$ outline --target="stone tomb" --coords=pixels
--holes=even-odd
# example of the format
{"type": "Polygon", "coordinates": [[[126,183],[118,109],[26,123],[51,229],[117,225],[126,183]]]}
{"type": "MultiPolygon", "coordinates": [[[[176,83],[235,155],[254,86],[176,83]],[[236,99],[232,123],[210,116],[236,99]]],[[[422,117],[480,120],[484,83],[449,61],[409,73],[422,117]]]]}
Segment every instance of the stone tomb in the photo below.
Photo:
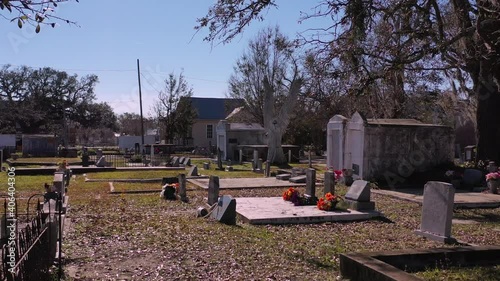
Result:
{"type": "Polygon", "coordinates": [[[442,182],[431,181],[426,183],[424,190],[424,195],[422,209],[421,225],[420,230],[415,231],[415,233],[433,240],[445,243],[452,244],[458,242],[453,238],[451,236],[451,231],[454,203],[455,188],[451,184],[442,182]]]}
{"type": "Polygon", "coordinates": [[[363,180],[355,180],[349,188],[345,196],[345,201],[349,206],[350,209],[361,210],[375,210],[375,202],[369,200],[371,195],[369,183],[363,180]]]}
{"type": "Polygon", "coordinates": [[[306,224],[328,222],[366,220],[382,215],[376,211],[337,210],[333,211],[323,211],[318,209],[316,205],[312,206],[295,206],[290,202],[285,201],[280,197],[243,197],[241,198],[236,198],[236,210],[242,221],[247,223],[259,225],[274,224],[306,224]]]}

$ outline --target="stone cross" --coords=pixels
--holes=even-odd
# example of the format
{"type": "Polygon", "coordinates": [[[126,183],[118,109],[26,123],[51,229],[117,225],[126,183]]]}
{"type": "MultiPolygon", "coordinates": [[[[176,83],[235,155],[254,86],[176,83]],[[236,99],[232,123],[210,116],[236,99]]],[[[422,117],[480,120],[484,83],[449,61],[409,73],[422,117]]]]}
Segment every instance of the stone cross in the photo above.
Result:
{"type": "Polygon", "coordinates": [[[186,190],[186,175],[184,174],[179,174],[179,190],[178,194],[179,196],[181,201],[186,202],[188,201],[186,190]]]}
{"type": "Polygon", "coordinates": [[[328,193],[329,191],[331,194],[335,194],[335,173],[332,171],[326,171],[324,174],[324,194],[328,193]]]}
{"type": "Polygon", "coordinates": [[[451,230],[453,213],[455,188],[451,184],[442,182],[430,181],[425,184],[422,208],[421,226],[419,230],[415,231],[416,234],[423,236],[436,241],[453,244],[457,241],[451,237],[451,230]]]}
{"type": "Polygon", "coordinates": [[[208,196],[208,203],[210,206],[218,202],[219,194],[219,177],[217,176],[213,176],[213,175],[209,177],[208,196]]]}
{"type": "Polygon", "coordinates": [[[316,170],[311,168],[310,168],[306,170],[306,189],[305,194],[310,196],[311,197],[315,197],[316,185],[316,170]]]}

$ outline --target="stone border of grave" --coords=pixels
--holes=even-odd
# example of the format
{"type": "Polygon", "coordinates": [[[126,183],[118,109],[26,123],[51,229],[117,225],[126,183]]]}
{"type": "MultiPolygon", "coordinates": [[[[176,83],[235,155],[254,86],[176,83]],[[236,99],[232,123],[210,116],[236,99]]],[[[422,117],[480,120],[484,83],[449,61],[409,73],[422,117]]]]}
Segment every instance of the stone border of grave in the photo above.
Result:
{"type": "Polygon", "coordinates": [[[491,266],[500,264],[500,246],[479,246],[475,247],[440,248],[430,249],[417,249],[405,251],[391,252],[354,253],[340,254],[340,271],[342,276],[352,281],[359,280],[383,281],[390,280],[423,280],[407,272],[416,272],[424,270],[428,268],[434,268],[437,264],[449,266],[459,266],[463,267],[482,266],[491,266]]]}

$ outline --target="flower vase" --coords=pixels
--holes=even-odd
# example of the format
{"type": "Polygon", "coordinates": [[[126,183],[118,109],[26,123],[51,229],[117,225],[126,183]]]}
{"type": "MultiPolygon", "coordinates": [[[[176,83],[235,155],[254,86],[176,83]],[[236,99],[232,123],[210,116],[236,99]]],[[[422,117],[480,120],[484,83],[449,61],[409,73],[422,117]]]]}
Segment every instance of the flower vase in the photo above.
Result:
{"type": "Polygon", "coordinates": [[[488,187],[489,193],[494,194],[498,194],[499,187],[500,183],[500,180],[496,179],[491,179],[487,181],[487,185],[488,187]]]}

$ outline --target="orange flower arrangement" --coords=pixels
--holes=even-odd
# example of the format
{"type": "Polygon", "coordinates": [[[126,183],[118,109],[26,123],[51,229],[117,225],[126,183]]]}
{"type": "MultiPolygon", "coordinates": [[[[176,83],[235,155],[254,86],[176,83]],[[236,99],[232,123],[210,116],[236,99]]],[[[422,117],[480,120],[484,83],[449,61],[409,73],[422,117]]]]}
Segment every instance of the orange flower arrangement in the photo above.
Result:
{"type": "Polygon", "coordinates": [[[325,194],[325,198],[320,198],[317,203],[317,205],[318,209],[326,211],[334,210],[336,205],[339,200],[339,197],[329,192],[325,194]]]}
{"type": "Polygon", "coordinates": [[[291,187],[283,193],[283,200],[287,201],[291,201],[294,196],[296,197],[298,195],[298,191],[293,188],[294,187],[291,187]]]}

